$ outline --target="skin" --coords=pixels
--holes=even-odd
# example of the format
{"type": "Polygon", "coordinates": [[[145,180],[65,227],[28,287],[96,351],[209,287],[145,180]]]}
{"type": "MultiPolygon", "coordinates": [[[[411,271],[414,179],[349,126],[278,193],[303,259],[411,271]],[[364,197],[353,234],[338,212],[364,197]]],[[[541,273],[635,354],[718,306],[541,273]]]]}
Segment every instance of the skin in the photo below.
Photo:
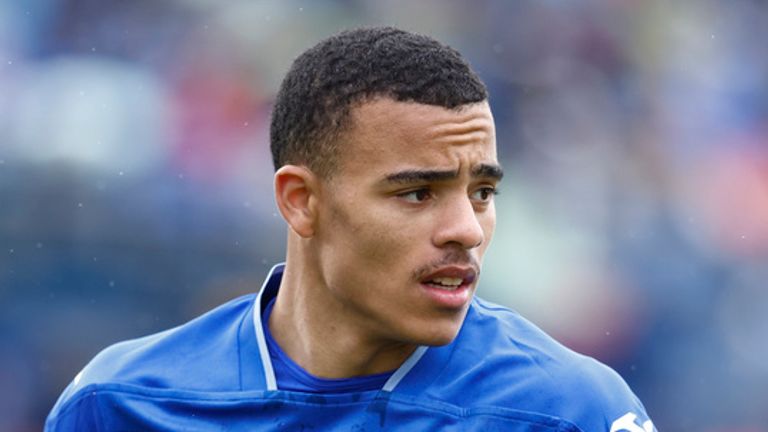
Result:
{"type": "Polygon", "coordinates": [[[420,345],[443,345],[452,342],[460,328],[477,285],[477,277],[467,285],[466,298],[460,305],[438,302],[422,280],[434,271],[450,267],[478,272],[495,226],[494,191],[502,173],[497,160],[494,122],[487,102],[467,105],[458,110],[380,98],[357,105],[352,111],[352,126],[344,133],[338,169],[331,178],[319,178],[306,167],[286,165],[274,174],[277,205],[289,226],[286,267],[269,325],[275,340],[293,360],[313,375],[329,378],[352,377],[394,370],[420,345]]]}

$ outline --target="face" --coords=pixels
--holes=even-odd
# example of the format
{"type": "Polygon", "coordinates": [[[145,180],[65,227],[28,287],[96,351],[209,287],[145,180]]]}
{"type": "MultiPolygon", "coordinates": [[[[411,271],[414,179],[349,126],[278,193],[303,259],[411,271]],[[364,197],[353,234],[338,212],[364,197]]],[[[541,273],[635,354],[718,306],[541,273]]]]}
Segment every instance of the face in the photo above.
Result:
{"type": "Polygon", "coordinates": [[[432,106],[380,98],[352,109],[353,125],[344,135],[339,167],[331,179],[321,181],[316,229],[313,239],[325,288],[340,307],[338,316],[370,337],[388,341],[433,345],[449,344],[460,328],[477,285],[483,255],[491,239],[495,224],[494,193],[502,172],[497,162],[494,123],[488,103],[469,104],[458,111],[432,106]]]}

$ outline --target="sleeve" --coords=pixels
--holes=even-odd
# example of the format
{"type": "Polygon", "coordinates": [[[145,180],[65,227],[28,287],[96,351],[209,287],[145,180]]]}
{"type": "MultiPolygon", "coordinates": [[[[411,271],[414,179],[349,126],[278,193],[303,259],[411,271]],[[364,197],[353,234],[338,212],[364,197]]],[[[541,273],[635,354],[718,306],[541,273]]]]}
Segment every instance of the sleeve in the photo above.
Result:
{"type": "Polygon", "coordinates": [[[642,403],[633,392],[621,376],[612,369],[590,358],[586,360],[586,364],[579,379],[573,381],[572,394],[580,394],[582,403],[577,404],[578,408],[572,413],[575,424],[585,431],[628,432],[657,432],[642,403]]]}
{"type": "Polygon", "coordinates": [[[81,431],[85,432],[105,430],[102,425],[97,392],[85,391],[78,392],[73,395],[68,395],[71,385],[65,391],[55,405],[47,417],[44,429],[45,432],[81,431]]]}

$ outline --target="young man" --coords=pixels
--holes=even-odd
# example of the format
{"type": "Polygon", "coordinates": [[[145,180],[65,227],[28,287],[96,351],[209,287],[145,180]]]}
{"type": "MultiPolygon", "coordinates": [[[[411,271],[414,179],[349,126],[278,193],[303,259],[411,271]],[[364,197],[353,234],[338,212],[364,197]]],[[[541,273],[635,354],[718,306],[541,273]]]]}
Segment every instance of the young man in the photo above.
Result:
{"type": "Polygon", "coordinates": [[[280,88],[272,118],[271,145],[275,166],[274,187],[277,204],[289,227],[286,264],[274,267],[258,294],[236,299],[182,326],[147,337],[114,345],[98,355],[69,385],[48,418],[46,430],[455,430],[651,432],[655,430],[640,402],[616,373],[594,360],[572,352],[508,309],[473,298],[483,257],[495,227],[494,193],[503,173],[497,160],[494,125],[484,85],[457,52],[431,39],[391,28],[372,28],[345,32],[321,42],[297,58],[280,88]]]}

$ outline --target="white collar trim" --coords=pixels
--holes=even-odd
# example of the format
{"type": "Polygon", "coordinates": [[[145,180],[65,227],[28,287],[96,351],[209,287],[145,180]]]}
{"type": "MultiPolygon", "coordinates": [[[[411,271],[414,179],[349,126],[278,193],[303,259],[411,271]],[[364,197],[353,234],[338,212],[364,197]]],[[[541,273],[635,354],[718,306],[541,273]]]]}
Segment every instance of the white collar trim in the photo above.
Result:
{"type": "MultiPolygon", "coordinates": [[[[279,263],[271,268],[256,297],[253,309],[253,322],[260,356],[263,367],[266,383],[267,391],[274,391],[278,390],[277,383],[264,331],[261,314],[261,310],[262,298],[267,286],[277,269],[285,265],[284,263],[279,263]]],[[[394,373],[390,377],[382,387],[382,391],[392,392],[396,387],[415,366],[426,352],[429,346],[419,346],[394,373]]]]}

